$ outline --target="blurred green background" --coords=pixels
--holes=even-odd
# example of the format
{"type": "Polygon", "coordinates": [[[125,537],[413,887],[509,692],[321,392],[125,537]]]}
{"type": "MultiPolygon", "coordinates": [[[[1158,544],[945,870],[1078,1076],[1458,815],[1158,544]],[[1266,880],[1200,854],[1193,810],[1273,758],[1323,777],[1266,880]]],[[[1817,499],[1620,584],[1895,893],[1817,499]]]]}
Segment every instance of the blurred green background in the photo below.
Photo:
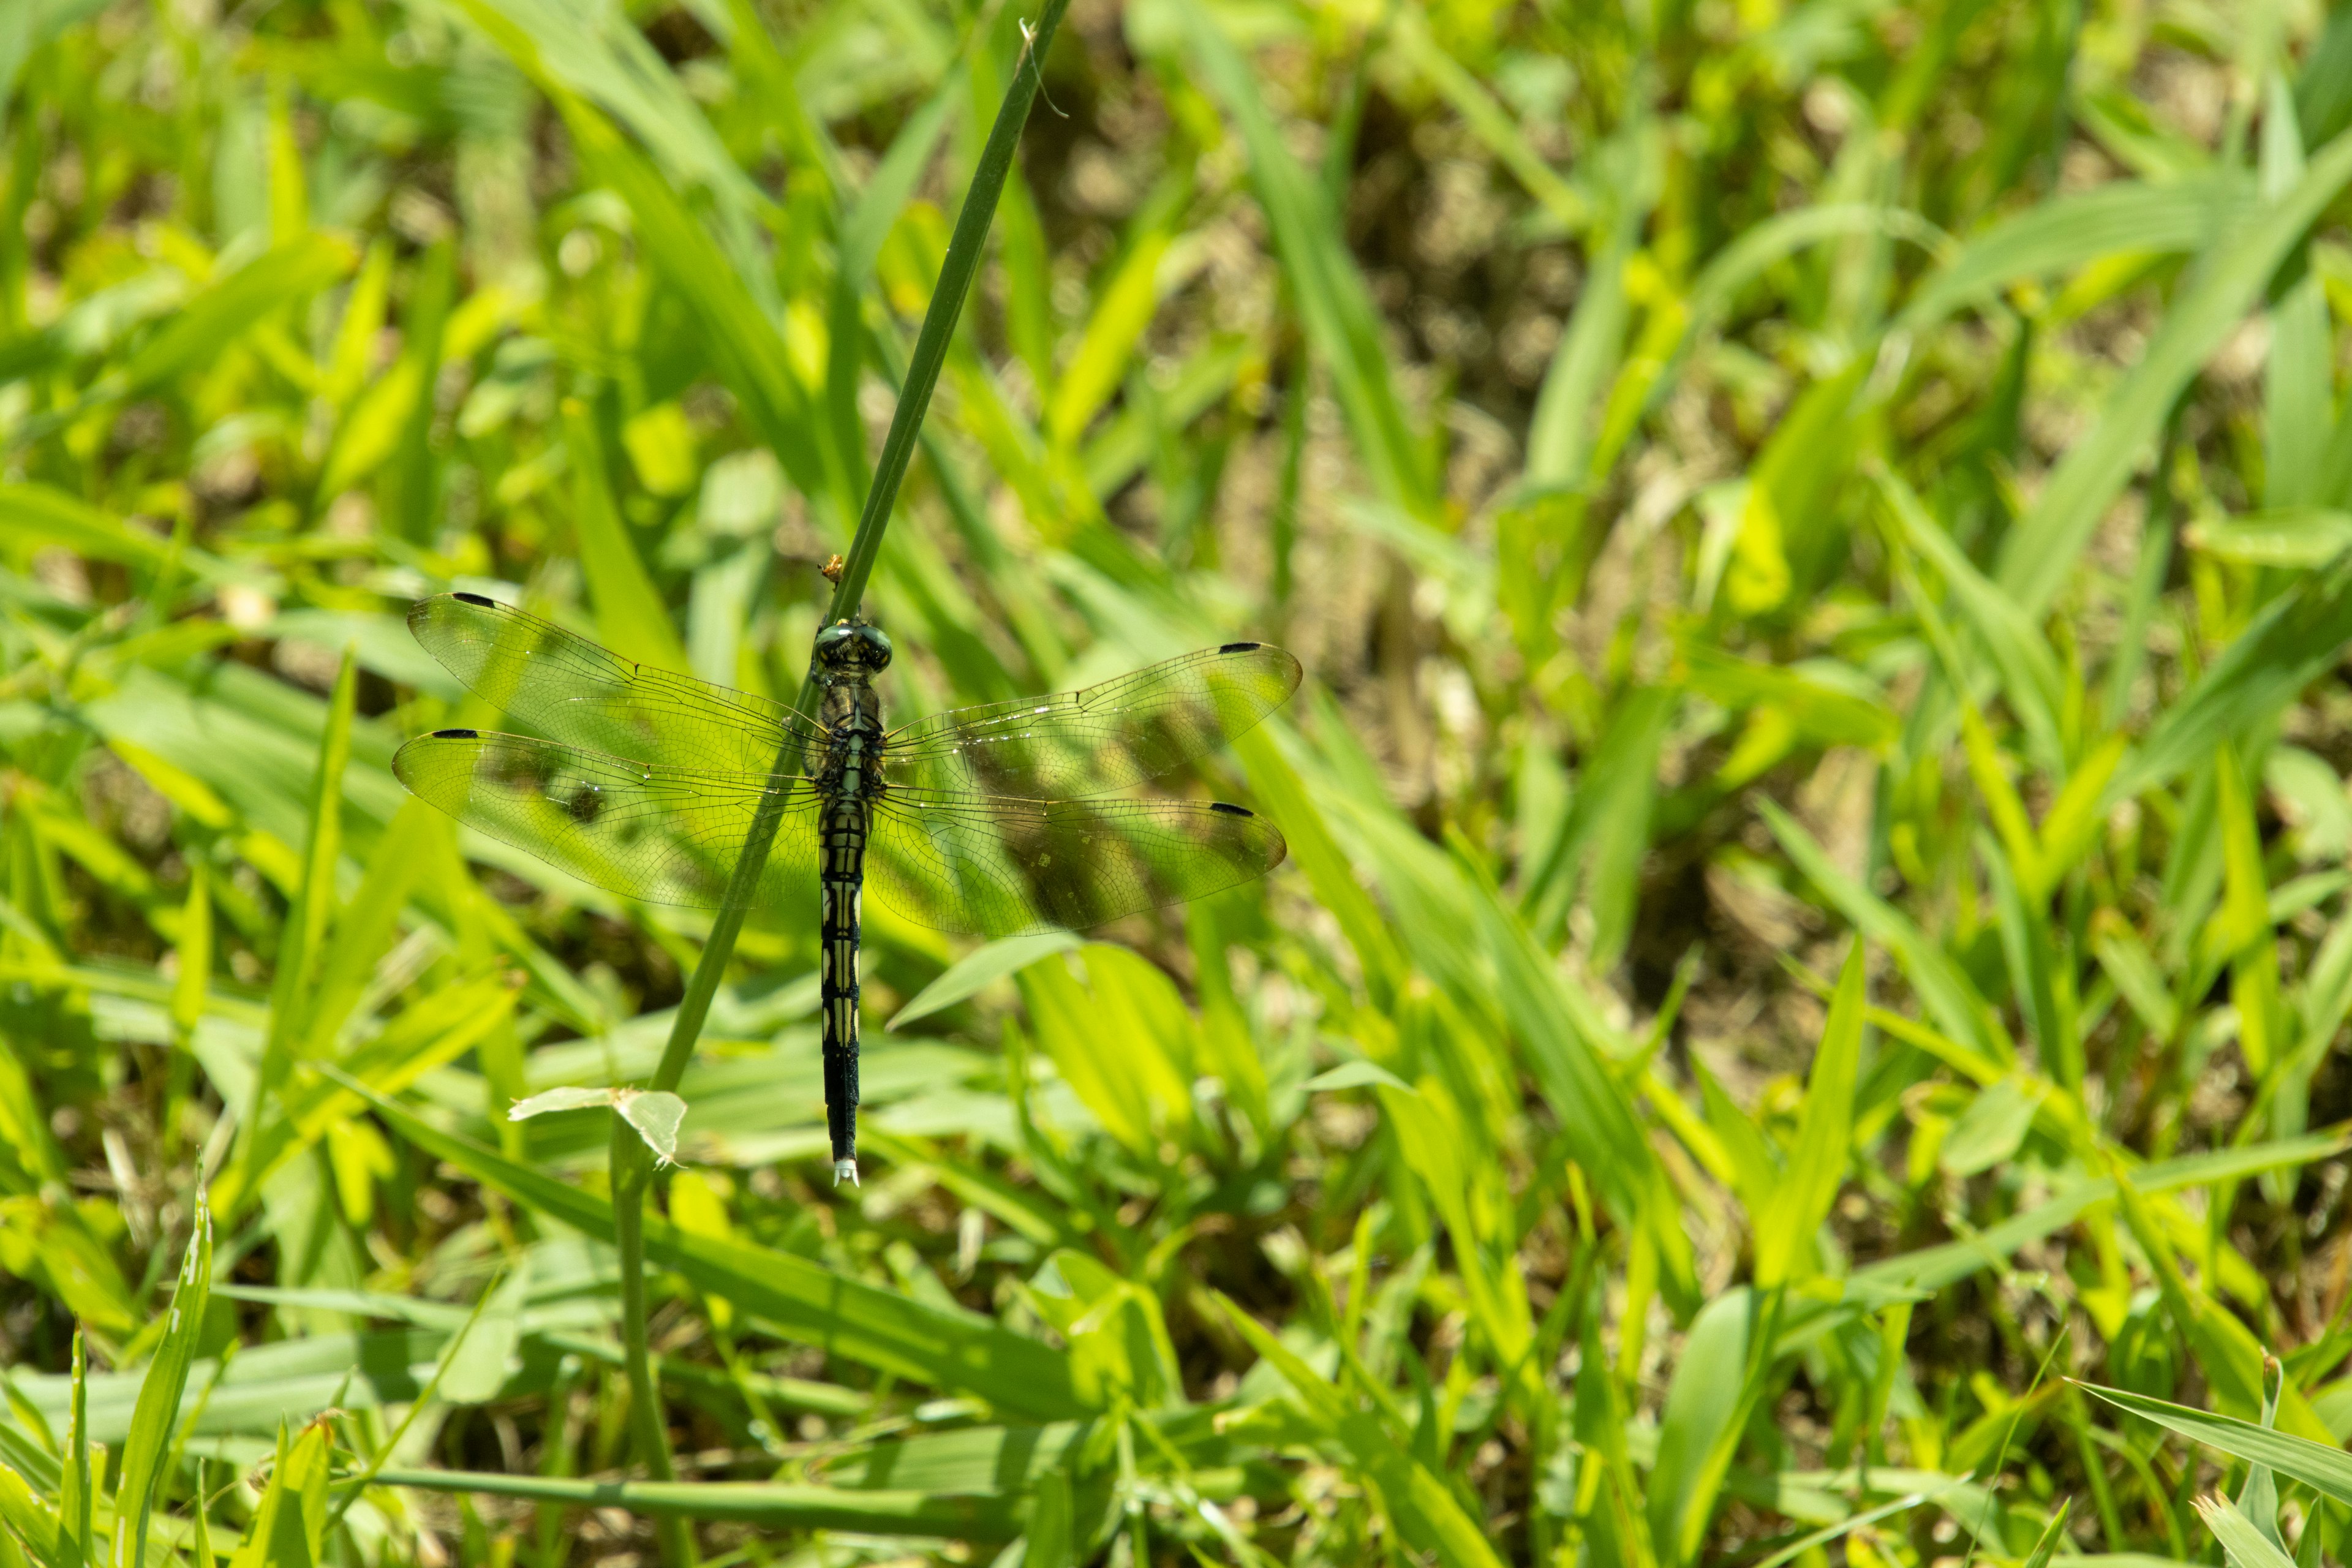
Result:
{"type": "MultiPolygon", "coordinates": [[[[812,917],[754,921],[682,1093],[691,1107],[649,1244],[665,1407],[707,1563],[1738,1564],[2338,1560],[2352,1528],[2352,1466],[2252,1470],[2085,1388],[2225,1412],[2336,1448],[2352,1429],[2343,1026],[2352,1004],[2351,406],[2337,395],[2352,298],[2352,14],[2302,0],[1079,0],[1041,65],[1044,89],[866,605],[899,648],[885,695],[897,717],[1074,686],[1223,639],[1280,641],[1310,670],[1294,706],[1212,764],[1218,787],[1281,824],[1292,860],[1265,883],[1094,933],[981,951],[868,909],[866,1185],[826,1183],[812,917]]],[[[541,1568],[649,1557],[650,1526],[589,1484],[629,1473],[601,1110],[508,1121],[515,1099],[647,1074],[709,917],[628,904],[457,829],[390,777],[399,741],[439,723],[493,723],[406,635],[408,600],[485,583],[634,658],[776,696],[794,690],[972,165],[1034,15],[961,0],[0,0],[0,1567],[78,1568],[151,1486],[162,1559],[541,1568]],[[166,1308],[210,1180],[209,1302],[183,1325],[166,1308]],[[194,1359],[178,1414],[133,1406],[149,1370],[194,1359]]]]}

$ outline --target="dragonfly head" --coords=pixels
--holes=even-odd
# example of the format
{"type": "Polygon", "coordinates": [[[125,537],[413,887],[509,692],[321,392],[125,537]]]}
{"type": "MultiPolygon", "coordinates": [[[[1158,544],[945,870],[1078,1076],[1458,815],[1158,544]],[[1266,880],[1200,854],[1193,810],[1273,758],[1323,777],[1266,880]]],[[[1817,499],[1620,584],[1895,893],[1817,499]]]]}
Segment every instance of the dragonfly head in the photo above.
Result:
{"type": "Polygon", "coordinates": [[[813,661],[821,675],[871,677],[889,666],[893,649],[889,639],[877,626],[845,620],[824,627],[816,637],[813,661]]]}

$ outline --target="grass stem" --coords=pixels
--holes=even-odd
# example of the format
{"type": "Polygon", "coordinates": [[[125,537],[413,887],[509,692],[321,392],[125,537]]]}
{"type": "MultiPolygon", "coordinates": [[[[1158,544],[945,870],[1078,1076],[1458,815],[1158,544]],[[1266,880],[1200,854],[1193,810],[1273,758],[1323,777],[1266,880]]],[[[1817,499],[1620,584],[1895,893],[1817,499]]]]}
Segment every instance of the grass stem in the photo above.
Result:
{"type": "MultiPolygon", "coordinates": [[[[959,214],[861,515],[825,617],[825,625],[856,616],[970,288],[985,251],[988,232],[1042,78],[1042,65],[1069,0],[1048,0],[1026,39],[959,214]]],[[[610,1157],[611,1181],[623,1293],[622,1322],[634,1436],[640,1461],[656,1483],[674,1479],[664,1415],[651,1366],[644,1275],[643,1205],[652,1173],[652,1154],[627,1122],[614,1116],[610,1157]]],[[[756,890],[782,817],[787,792],[772,786],[758,808],[706,945],[686,988],[649,1089],[675,1092],[694,1050],[756,890]]],[[[688,1568],[694,1559],[691,1532],[684,1518],[665,1514],[656,1521],[662,1552],[670,1568],[688,1568]]],[[[778,779],[798,772],[799,742],[787,741],[772,773],[778,779]]],[[[806,714],[814,702],[814,681],[805,681],[795,708],[806,714]]]]}

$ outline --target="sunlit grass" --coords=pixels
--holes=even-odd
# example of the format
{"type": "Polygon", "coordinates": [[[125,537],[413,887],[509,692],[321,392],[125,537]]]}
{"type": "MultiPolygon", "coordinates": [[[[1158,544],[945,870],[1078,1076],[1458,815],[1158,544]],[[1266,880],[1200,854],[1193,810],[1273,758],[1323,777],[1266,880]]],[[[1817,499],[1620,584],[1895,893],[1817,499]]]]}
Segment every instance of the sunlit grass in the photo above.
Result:
{"type": "Polygon", "coordinates": [[[1538,8],[1083,7],[1034,63],[1021,9],[633,4],[591,22],[548,0],[208,8],[49,0],[0,38],[0,1563],[558,1564],[593,1560],[1629,1564],[2342,1559],[2352,1527],[2342,1030],[2352,1005],[2352,734],[2338,661],[2352,626],[2352,410],[2336,385],[2351,291],[2352,15],[2037,6],[1538,8]],[[1228,637],[1278,637],[1311,668],[1298,702],[1212,763],[1215,787],[1281,825],[1291,859],[1270,881],[1099,932],[972,947],[868,909],[866,1185],[832,1188],[816,1059],[815,904],[747,922],[625,902],[456,827],[389,774],[403,738],[491,719],[407,637],[410,599],[488,581],[627,656],[789,700],[821,618],[862,603],[895,638],[894,714],[1059,689],[1228,637]],[[599,1108],[509,1119],[545,1090],[655,1082],[690,1107],[634,1238],[642,1147],[599,1108]],[[983,248],[949,250],[1001,105],[1040,92],[983,248]]]}

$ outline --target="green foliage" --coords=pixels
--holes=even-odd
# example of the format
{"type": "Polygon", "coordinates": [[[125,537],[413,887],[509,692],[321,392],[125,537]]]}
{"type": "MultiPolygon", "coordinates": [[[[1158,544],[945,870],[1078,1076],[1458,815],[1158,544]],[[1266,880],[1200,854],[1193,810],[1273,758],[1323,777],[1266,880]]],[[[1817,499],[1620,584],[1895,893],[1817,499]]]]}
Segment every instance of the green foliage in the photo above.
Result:
{"type": "Polygon", "coordinates": [[[0,0],[0,1568],[705,1561],[1625,1564],[2342,1561],[2352,1542],[2343,1027],[2352,1010],[2351,400],[2337,386],[2352,292],[2347,11],[1993,4],[1079,7],[1037,59],[1017,6],[370,0],[264,6],[0,0]],[[1295,707],[1173,787],[1244,799],[1282,826],[1291,862],[1265,882],[1108,930],[970,946],[866,908],[866,1186],[831,1187],[817,1060],[815,904],[752,921],[631,905],[457,827],[388,773],[404,737],[499,720],[416,650],[400,617],[415,596],[494,583],[625,655],[789,700],[819,616],[862,604],[895,637],[894,715],[1058,689],[1235,636],[1283,640],[1315,675],[1295,707]]]}

